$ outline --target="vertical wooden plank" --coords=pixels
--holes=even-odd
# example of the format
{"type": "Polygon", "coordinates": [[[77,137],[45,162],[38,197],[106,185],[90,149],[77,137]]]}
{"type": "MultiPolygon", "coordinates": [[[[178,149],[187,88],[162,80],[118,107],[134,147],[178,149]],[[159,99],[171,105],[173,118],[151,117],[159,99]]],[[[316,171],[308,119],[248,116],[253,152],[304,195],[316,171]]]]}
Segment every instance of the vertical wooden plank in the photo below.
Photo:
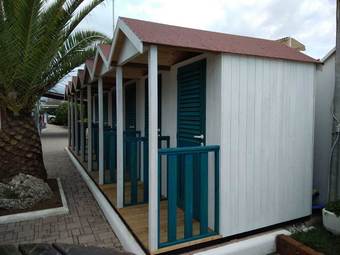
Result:
{"type": "Polygon", "coordinates": [[[184,238],[190,238],[192,235],[192,231],[193,209],[193,155],[186,155],[185,157],[184,172],[184,223],[184,238]]]}
{"type": "Polygon", "coordinates": [[[117,118],[116,116],[117,126],[117,149],[116,147],[117,156],[116,161],[117,159],[117,207],[122,209],[123,205],[123,195],[124,191],[123,190],[124,186],[123,173],[123,70],[121,66],[117,66],[116,69],[116,110],[117,118]]]}
{"type": "Polygon", "coordinates": [[[73,97],[74,96],[71,96],[70,107],[71,111],[70,109],[71,113],[71,147],[74,151],[74,109],[73,105],[74,107],[73,100],[74,102],[73,97]]]}
{"type": "Polygon", "coordinates": [[[176,210],[177,212],[177,156],[175,155],[169,155],[167,160],[168,166],[167,165],[168,190],[167,195],[168,193],[168,242],[171,242],[176,241],[177,219],[176,210]]]}
{"type": "Polygon", "coordinates": [[[220,158],[219,154],[220,152],[221,151],[217,150],[214,152],[215,158],[215,164],[214,168],[215,172],[215,197],[214,220],[214,231],[219,234],[220,228],[220,158]]]}
{"type": "Polygon", "coordinates": [[[85,160],[84,155],[84,150],[85,145],[84,136],[84,115],[83,96],[83,92],[84,91],[80,90],[80,148],[81,158],[83,161],[85,160]]]}
{"type": "Polygon", "coordinates": [[[158,250],[158,215],[159,211],[158,190],[158,153],[158,61],[157,46],[151,45],[149,49],[148,62],[148,67],[149,77],[148,81],[149,83],[148,87],[149,101],[149,167],[149,212],[148,216],[149,232],[149,247],[150,251],[158,250]]]}
{"type": "Polygon", "coordinates": [[[133,137],[129,143],[130,150],[128,151],[132,154],[130,156],[129,154],[130,162],[130,169],[131,189],[131,204],[133,205],[137,204],[138,201],[137,196],[138,198],[138,193],[137,189],[138,189],[137,170],[137,143],[135,139],[133,137]]]}
{"type": "Polygon", "coordinates": [[[74,121],[75,125],[74,124],[75,132],[75,151],[77,155],[79,152],[79,124],[78,119],[79,121],[78,112],[78,103],[77,94],[75,91],[74,100],[74,113],[75,113],[74,117],[74,121]]]}
{"type": "Polygon", "coordinates": [[[88,155],[88,166],[87,170],[90,171],[92,171],[92,98],[91,91],[92,93],[91,85],[87,85],[87,103],[88,111],[87,109],[88,118],[87,116],[88,126],[88,144],[87,148],[88,152],[87,157],[88,155]]]}
{"type": "Polygon", "coordinates": [[[103,82],[102,78],[99,78],[98,81],[98,118],[99,122],[98,124],[99,144],[99,155],[98,159],[99,173],[99,183],[100,185],[104,184],[104,134],[104,123],[103,104],[103,82]]]}
{"type": "Polygon", "coordinates": [[[200,234],[204,234],[208,232],[208,154],[207,152],[205,153],[200,153],[200,204],[199,202],[200,208],[200,234]]]}
{"type": "MultiPolygon", "coordinates": [[[[70,96],[68,96],[68,145],[70,148],[71,144],[71,103],[70,96]]],[[[1,108],[0,110],[0,115],[1,113],[1,108]]],[[[36,114],[37,116],[37,113],[36,114]]]]}
{"type": "Polygon", "coordinates": [[[110,90],[108,94],[108,124],[111,128],[113,127],[112,114],[112,90],[110,90]]]}
{"type": "Polygon", "coordinates": [[[143,145],[143,171],[144,189],[144,201],[145,203],[148,202],[148,193],[149,179],[148,174],[149,176],[148,167],[149,169],[148,160],[148,144],[147,140],[144,140],[143,145]]]}

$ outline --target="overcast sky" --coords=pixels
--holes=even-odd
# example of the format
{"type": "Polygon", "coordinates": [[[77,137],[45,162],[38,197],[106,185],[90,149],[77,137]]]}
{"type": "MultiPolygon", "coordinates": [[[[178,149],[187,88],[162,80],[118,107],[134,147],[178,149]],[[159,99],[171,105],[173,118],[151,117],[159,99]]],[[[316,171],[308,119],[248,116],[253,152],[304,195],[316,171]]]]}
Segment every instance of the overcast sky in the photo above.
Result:
{"type": "MultiPolygon", "coordinates": [[[[283,37],[290,36],[295,38],[306,46],[306,54],[318,59],[323,57],[327,52],[335,46],[335,40],[336,20],[335,16],[336,0],[205,0],[115,0],[115,19],[121,16],[146,20],[194,28],[221,32],[234,34],[258,37],[269,39],[278,39],[283,37]]],[[[83,29],[92,29],[101,31],[111,37],[113,32],[112,11],[112,0],[105,0],[105,2],[96,8],[83,22],[79,27],[83,29]]],[[[84,0],[88,3],[92,0],[84,0]]]]}

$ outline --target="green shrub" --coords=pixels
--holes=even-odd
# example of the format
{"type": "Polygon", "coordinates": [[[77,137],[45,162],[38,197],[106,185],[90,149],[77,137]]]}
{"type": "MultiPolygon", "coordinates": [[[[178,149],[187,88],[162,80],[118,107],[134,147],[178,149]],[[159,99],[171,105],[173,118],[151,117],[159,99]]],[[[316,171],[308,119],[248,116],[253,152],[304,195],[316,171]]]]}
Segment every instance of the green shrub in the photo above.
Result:
{"type": "Polygon", "coordinates": [[[68,121],[68,104],[69,103],[65,102],[58,106],[57,110],[56,108],[56,113],[55,124],[60,125],[67,125],[68,121]]]}
{"type": "Polygon", "coordinates": [[[327,210],[334,213],[337,217],[340,217],[340,200],[336,200],[338,201],[333,201],[328,203],[325,208],[327,210]]]}
{"type": "Polygon", "coordinates": [[[317,225],[312,229],[308,231],[300,231],[292,235],[292,238],[316,250],[317,251],[321,252],[326,255],[339,255],[340,253],[340,236],[336,236],[332,234],[325,229],[321,226],[317,225]]]}

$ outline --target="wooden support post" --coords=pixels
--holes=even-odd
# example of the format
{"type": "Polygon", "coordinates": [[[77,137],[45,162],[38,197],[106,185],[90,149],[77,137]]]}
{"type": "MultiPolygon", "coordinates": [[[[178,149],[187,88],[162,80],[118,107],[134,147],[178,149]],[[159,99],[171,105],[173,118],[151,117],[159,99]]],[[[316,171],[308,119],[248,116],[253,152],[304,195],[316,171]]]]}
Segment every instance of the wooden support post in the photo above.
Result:
{"type": "Polygon", "coordinates": [[[148,216],[149,216],[148,222],[149,226],[149,247],[150,251],[154,251],[158,249],[158,221],[159,215],[158,211],[159,203],[159,192],[158,187],[159,183],[158,172],[158,61],[157,46],[151,45],[149,50],[148,59],[148,80],[149,110],[149,212],[148,216]]]}
{"type": "Polygon", "coordinates": [[[108,94],[108,125],[112,128],[113,128],[112,115],[112,90],[110,90],[108,94]]]}
{"type": "Polygon", "coordinates": [[[79,121],[78,106],[78,101],[76,92],[75,91],[74,102],[75,100],[74,104],[75,120],[74,119],[75,131],[75,151],[77,155],[79,152],[79,131],[78,124],[79,126],[78,119],[79,121]]]}
{"type": "Polygon", "coordinates": [[[104,183],[104,127],[103,108],[103,82],[102,78],[99,78],[98,81],[98,121],[99,145],[99,155],[98,159],[99,173],[99,185],[105,184],[104,183]]]}
{"type": "Polygon", "coordinates": [[[71,104],[70,95],[68,98],[68,145],[70,148],[71,144],[71,104]]]}
{"type": "Polygon", "coordinates": [[[70,105],[71,121],[71,142],[70,144],[72,149],[74,150],[74,145],[75,147],[74,142],[74,98],[75,97],[71,96],[70,105]]]}
{"type": "Polygon", "coordinates": [[[88,84],[87,87],[87,102],[88,124],[88,144],[87,149],[88,155],[88,170],[89,172],[92,171],[92,153],[93,155],[92,148],[92,96],[91,94],[92,90],[91,85],[88,84]]]}
{"type": "Polygon", "coordinates": [[[116,111],[117,117],[116,115],[117,131],[117,173],[117,208],[122,208],[124,200],[123,199],[123,190],[124,186],[123,171],[124,171],[123,166],[123,152],[124,148],[123,143],[123,71],[121,66],[117,66],[116,69],[116,111]]]}
{"type": "Polygon", "coordinates": [[[84,113],[83,96],[83,92],[84,91],[80,90],[80,124],[80,150],[81,158],[83,161],[85,160],[84,155],[85,146],[84,135],[84,113]]]}

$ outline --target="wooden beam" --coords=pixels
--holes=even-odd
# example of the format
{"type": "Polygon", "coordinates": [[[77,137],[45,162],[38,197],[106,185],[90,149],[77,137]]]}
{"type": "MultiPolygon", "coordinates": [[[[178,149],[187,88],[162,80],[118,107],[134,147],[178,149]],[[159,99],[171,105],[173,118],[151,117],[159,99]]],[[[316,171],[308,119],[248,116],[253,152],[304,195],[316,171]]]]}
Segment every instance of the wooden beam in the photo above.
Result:
{"type": "Polygon", "coordinates": [[[98,159],[99,173],[99,183],[100,185],[104,184],[104,121],[103,116],[104,118],[103,109],[103,82],[102,78],[99,78],[98,81],[98,118],[99,126],[98,124],[99,142],[99,155],[98,159]]]}
{"type": "Polygon", "coordinates": [[[158,176],[158,65],[157,46],[151,45],[149,49],[148,59],[148,63],[149,79],[148,78],[149,112],[149,209],[148,207],[149,213],[149,229],[148,227],[149,233],[148,232],[149,239],[149,247],[150,251],[154,251],[158,249],[158,210],[159,204],[158,191],[159,193],[158,186],[159,181],[158,176]]]}
{"type": "Polygon", "coordinates": [[[123,190],[124,186],[123,173],[123,72],[122,67],[118,66],[116,69],[116,111],[117,117],[116,115],[117,131],[117,147],[116,152],[117,150],[117,183],[117,208],[122,208],[123,206],[123,190]]]}
{"type": "Polygon", "coordinates": [[[88,84],[87,87],[87,111],[88,115],[87,119],[88,123],[88,149],[88,169],[87,169],[89,172],[92,171],[92,94],[91,96],[92,89],[91,85],[88,84]]]}

